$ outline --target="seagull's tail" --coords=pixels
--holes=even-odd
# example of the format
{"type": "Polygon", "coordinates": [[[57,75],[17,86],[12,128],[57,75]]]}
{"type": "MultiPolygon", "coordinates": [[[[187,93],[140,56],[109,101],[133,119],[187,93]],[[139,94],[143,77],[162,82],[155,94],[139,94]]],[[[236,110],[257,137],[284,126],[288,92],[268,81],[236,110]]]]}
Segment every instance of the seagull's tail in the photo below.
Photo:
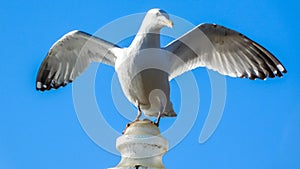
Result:
{"type": "Polygon", "coordinates": [[[162,115],[162,117],[175,117],[178,115],[173,111],[165,111],[162,115]]]}
{"type": "MultiPolygon", "coordinates": [[[[168,102],[165,108],[164,112],[163,112],[161,117],[176,117],[177,115],[174,110],[173,107],[172,103],[170,102],[168,102]]],[[[157,117],[159,113],[156,108],[154,111],[152,108],[152,110],[150,109],[143,109],[142,107],[142,109],[144,113],[147,117],[157,117]]]]}
{"type": "Polygon", "coordinates": [[[165,109],[164,114],[163,112],[162,117],[176,117],[177,115],[174,110],[173,107],[172,103],[170,102],[168,102],[165,109]]]}

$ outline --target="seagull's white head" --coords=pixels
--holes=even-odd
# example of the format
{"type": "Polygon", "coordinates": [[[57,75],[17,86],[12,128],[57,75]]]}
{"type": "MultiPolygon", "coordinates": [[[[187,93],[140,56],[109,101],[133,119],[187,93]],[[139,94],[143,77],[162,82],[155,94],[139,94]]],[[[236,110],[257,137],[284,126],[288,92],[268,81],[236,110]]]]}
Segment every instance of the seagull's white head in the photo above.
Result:
{"type": "Polygon", "coordinates": [[[172,28],[173,26],[173,22],[169,19],[169,15],[164,11],[160,9],[155,8],[148,11],[143,21],[143,25],[145,29],[151,32],[154,31],[158,31],[165,26],[172,28]]]}

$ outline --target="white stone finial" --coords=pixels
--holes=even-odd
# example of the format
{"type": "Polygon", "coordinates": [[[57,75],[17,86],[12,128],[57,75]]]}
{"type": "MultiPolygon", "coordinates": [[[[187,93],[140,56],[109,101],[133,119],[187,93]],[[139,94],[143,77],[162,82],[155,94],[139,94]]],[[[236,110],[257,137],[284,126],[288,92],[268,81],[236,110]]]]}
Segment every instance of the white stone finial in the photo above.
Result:
{"type": "Polygon", "coordinates": [[[123,135],[117,138],[116,145],[117,149],[121,154],[122,158],[119,164],[115,167],[108,169],[165,169],[165,168],[162,162],[162,156],[167,152],[168,148],[168,141],[160,135],[160,131],[158,127],[149,120],[141,120],[143,121],[138,121],[131,123],[129,127],[125,131],[123,135]]]}

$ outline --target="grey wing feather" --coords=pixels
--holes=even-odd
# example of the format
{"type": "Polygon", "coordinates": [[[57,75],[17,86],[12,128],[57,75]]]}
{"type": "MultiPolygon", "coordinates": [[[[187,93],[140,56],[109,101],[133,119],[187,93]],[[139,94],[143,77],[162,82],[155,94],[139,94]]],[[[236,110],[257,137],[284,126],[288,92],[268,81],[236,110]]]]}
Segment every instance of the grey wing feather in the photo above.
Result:
{"type": "Polygon", "coordinates": [[[170,72],[170,80],[177,76],[178,76],[185,72],[201,66],[203,66],[216,71],[224,75],[228,75],[234,77],[248,78],[253,80],[257,78],[264,79],[268,77],[272,78],[276,76],[281,77],[283,72],[284,73],[288,72],[276,57],[263,47],[257,43],[243,35],[237,32],[221,26],[213,24],[201,24],[166,46],[165,49],[173,54],[170,58],[171,65],[170,72]]]}
{"type": "Polygon", "coordinates": [[[36,80],[36,89],[41,91],[48,90],[52,88],[56,89],[62,86],[64,86],[68,83],[73,81],[77,77],[88,67],[91,62],[101,62],[110,66],[114,66],[116,58],[115,54],[112,51],[112,49],[122,49],[111,43],[81,31],[72,31],[65,35],[54,44],[49,51],[46,57],[40,66],[36,80]]]}

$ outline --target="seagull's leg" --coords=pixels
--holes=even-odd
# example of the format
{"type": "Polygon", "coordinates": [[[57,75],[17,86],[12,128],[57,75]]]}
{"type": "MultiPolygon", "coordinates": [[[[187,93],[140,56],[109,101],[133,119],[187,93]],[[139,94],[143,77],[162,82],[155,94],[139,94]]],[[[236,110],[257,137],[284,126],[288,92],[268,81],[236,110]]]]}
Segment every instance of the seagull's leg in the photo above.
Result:
{"type": "Polygon", "coordinates": [[[127,124],[125,130],[121,133],[124,134],[126,130],[130,125],[136,121],[139,121],[140,116],[141,118],[142,113],[139,102],[137,100],[136,102],[136,106],[138,109],[138,113],[134,121],[131,122],[127,124]]]}
{"type": "Polygon", "coordinates": [[[153,124],[157,125],[158,128],[159,124],[159,123],[163,113],[165,111],[165,107],[162,103],[161,101],[161,106],[160,110],[158,114],[157,121],[153,124]]]}
{"type": "Polygon", "coordinates": [[[156,124],[158,128],[159,124],[162,114],[162,111],[160,111],[158,115],[157,120],[158,121],[154,122],[155,126],[156,124]]]}
{"type": "Polygon", "coordinates": [[[142,113],[139,102],[137,105],[138,111],[138,113],[134,121],[139,121],[140,116],[141,117],[142,113]]]}

